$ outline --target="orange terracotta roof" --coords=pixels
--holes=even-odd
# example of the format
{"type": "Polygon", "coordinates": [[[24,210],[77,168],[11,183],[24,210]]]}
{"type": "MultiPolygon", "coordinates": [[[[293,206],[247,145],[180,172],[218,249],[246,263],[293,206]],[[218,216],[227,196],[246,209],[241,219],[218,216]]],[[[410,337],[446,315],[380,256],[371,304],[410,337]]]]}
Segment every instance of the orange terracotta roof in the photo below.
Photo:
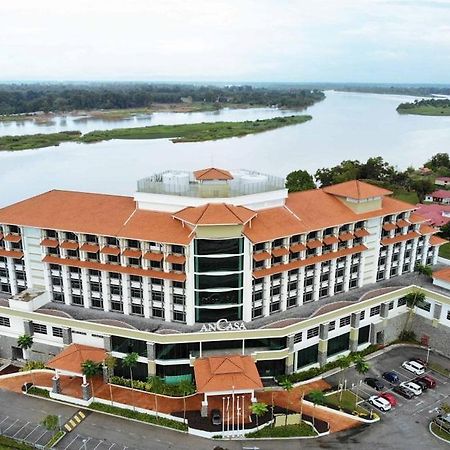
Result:
{"type": "Polygon", "coordinates": [[[100,251],[100,253],[108,255],[118,256],[120,253],[120,248],[116,247],[104,246],[100,251]]]}
{"type": "Polygon", "coordinates": [[[194,175],[196,180],[200,181],[219,180],[230,180],[234,178],[229,171],[222,169],[212,168],[205,169],[194,171],[194,175]]]}
{"type": "Polygon", "coordinates": [[[96,270],[113,272],[118,273],[123,273],[133,275],[143,276],[160,279],[167,279],[177,281],[185,281],[186,275],[183,273],[165,272],[156,270],[131,267],[126,267],[116,264],[105,264],[97,262],[87,261],[82,261],[75,259],[69,259],[50,256],[44,256],[43,262],[75,267],[92,269],[96,270]]]}
{"type": "Polygon", "coordinates": [[[335,236],[328,236],[323,239],[324,244],[329,245],[331,245],[339,242],[339,239],[335,236]]]}
{"type": "Polygon", "coordinates": [[[20,235],[10,234],[6,234],[8,235],[4,236],[4,241],[12,242],[13,243],[17,243],[21,241],[21,237],[20,235]]]}
{"type": "Polygon", "coordinates": [[[306,245],[308,249],[314,249],[322,246],[323,245],[321,241],[316,239],[313,239],[306,242],[306,245]]]}
{"type": "Polygon", "coordinates": [[[276,248],[271,251],[273,257],[280,257],[289,254],[289,249],[285,247],[279,247],[281,248],[276,248]]]}
{"type": "Polygon", "coordinates": [[[285,207],[277,207],[259,211],[256,219],[244,227],[244,234],[254,243],[262,242],[288,236],[304,233],[306,229],[300,220],[285,207]]]}
{"type": "Polygon", "coordinates": [[[438,232],[439,230],[429,225],[425,224],[424,224],[419,227],[419,231],[422,235],[434,233],[438,232]]]}
{"type": "Polygon", "coordinates": [[[326,254],[315,256],[300,260],[292,261],[288,263],[284,264],[279,264],[275,266],[254,271],[252,276],[257,279],[267,276],[302,267],[314,264],[321,262],[335,259],[341,257],[346,256],[357,253],[367,250],[367,247],[364,245],[360,245],[350,248],[348,248],[326,253],[326,254]]]}
{"type": "Polygon", "coordinates": [[[194,370],[197,389],[198,393],[225,392],[229,392],[241,390],[249,390],[262,389],[263,385],[254,360],[251,356],[236,355],[232,356],[201,358],[196,359],[194,363],[194,370]]]}
{"type": "Polygon", "coordinates": [[[166,256],[165,261],[169,263],[176,264],[185,264],[186,260],[186,257],[182,255],[175,255],[171,254],[171,255],[166,256]]]}
{"type": "Polygon", "coordinates": [[[405,227],[409,226],[410,224],[411,223],[403,219],[401,219],[396,222],[397,226],[402,228],[405,227]]]}
{"type": "Polygon", "coordinates": [[[126,257],[135,258],[140,258],[142,255],[142,251],[139,250],[127,249],[123,251],[122,255],[126,257]]]}
{"type": "Polygon", "coordinates": [[[163,257],[163,253],[150,252],[146,252],[143,257],[144,259],[152,261],[162,261],[163,257]]]}
{"type": "Polygon", "coordinates": [[[10,250],[0,249],[0,256],[7,257],[16,258],[14,259],[19,259],[23,258],[24,254],[22,251],[18,251],[10,250]]]}
{"type": "Polygon", "coordinates": [[[84,243],[80,248],[80,250],[91,253],[98,253],[100,249],[99,245],[87,243],[84,243]]]}
{"type": "Polygon", "coordinates": [[[411,213],[409,218],[408,219],[409,222],[413,224],[422,223],[427,221],[428,220],[424,217],[416,213],[411,213]]]}
{"type": "Polygon", "coordinates": [[[253,254],[253,259],[258,262],[261,261],[269,259],[271,259],[271,255],[269,252],[265,251],[262,252],[253,254]]]}
{"type": "Polygon", "coordinates": [[[383,230],[388,231],[389,231],[393,230],[397,228],[397,225],[395,223],[391,223],[390,222],[383,224],[383,230]]]}
{"type": "Polygon", "coordinates": [[[446,268],[435,271],[432,275],[432,277],[450,283],[450,267],[446,267],[446,268]]]}
{"type": "Polygon", "coordinates": [[[335,195],[341,197],[346,197],[359,200],[364,199],[376,197],[380,197],[392,194],[392,191],[387,190],[374,185],[357,180],[349,181],[330,186],[324,187],[323,191],[329,194],[335,195]]]}
{"type": "Polygon", "coordinates": [[[293,253],[295,253],[306,250],[307,246],[301,243],[299,243],[291,245],[290,250],[293,253]]]}
{"type": "Polygon", "coordinates": [[[71,344],[52,359],[46,363],[46,367],[81,375],[82,373],[82,365],[85,361],[90,360],[97,363],[102,363],[105,359],[107,354],[104,349],[78,344],[71,344]]]}
{"type": "Polygon", "coordinates": [[[430,245],[434,246],[441,245],[448,243],[449,241],[440,237],[434,235],[432,236],[431,236],[429,241],[430,245]]]}
{"type": "Polygon", "coordinates": [[[43,239],[40,243],[41,246],[45,247],[54,248],[58,247],[59,243],[57,239],[43,239]]]}
{"type": "Polygon", "coordinates": [[[350,232],[344,232],[339,235],[339,240],[343,242],[345,241],[352,240],[354,238],[354,234],[350,232]]]}
{"type": "Polygon", "coordinates": [[[402,234],[389,238],[385,238],[381,240],[381,244],[384,245],[388,245],[400,242],[419,237],[421,235],[415,231],[412,231],[406,234],[402,234]]]}
{"type": "Polygon", "coordinates": [[[354,235],[359,238],[365,237],[370,235],[370,234],[367,230],[362,228],[354,231],[354,235]]]}
{"type": "Polygon", "coordinates": [[[69,250],[76,250],[79,248],[79,244],[75,242],[65,241],[60,244],[60,248],[66,249],[69,250]]]}
{"type": "Polygon", "coordinates": [[[256,216],[256,212],[242,206],[236,206],[223,203],[218,204],[209,203],[205,205],[197,207],[187,207],[173,215],[175,218],[192,225],[231,225],[244,224],[246,223],[256,216]]]}

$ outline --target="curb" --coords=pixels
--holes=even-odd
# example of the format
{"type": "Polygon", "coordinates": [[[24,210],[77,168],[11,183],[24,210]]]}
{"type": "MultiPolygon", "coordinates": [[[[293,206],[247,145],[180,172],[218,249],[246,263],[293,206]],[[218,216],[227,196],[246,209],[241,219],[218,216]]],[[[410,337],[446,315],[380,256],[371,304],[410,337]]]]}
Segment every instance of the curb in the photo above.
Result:
{"type": "Polygon", "coordinates": [[[441,436],[436,435],[432,430],[432,427],[433,421],[430,421],[429,426],[429,432],[436,438],[448,444],[450,441],[440,437],[441,436]]]}

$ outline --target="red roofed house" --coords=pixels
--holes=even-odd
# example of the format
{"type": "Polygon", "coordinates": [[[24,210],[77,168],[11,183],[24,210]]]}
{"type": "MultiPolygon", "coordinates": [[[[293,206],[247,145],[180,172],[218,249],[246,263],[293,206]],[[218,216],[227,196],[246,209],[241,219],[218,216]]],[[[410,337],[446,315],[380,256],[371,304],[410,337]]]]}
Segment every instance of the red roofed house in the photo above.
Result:
{"type": "Polygon", "coordinates": [[[417,209],[416,212],[425,218],[433,226],[437,227],[441,227],[446,224],[450,221],[450,205],[430,204],[416,204],[417,209]]]}
{"type": "Polygon", "coordinates": [[[450,190],[437,190],[425,196],[425,201],[430,202],[445,204],[450,204],[450,190]]]}
{"type": "Polygon", "coordinates": [[[437,177],[435,180],[435,184],[440,186],[444,186],[446,187],[450,186],[450,177],[446,177],[442,176],[443,177],[437,177]]]}

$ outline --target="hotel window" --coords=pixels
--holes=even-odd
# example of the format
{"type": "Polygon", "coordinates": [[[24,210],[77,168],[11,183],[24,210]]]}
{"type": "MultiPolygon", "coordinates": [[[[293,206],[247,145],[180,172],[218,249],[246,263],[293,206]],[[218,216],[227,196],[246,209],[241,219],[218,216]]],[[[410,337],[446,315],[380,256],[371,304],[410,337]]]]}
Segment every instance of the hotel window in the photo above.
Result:
{"type": "Polygon", "coordinates": [[[291,295],[293,296],[288,297],[287,302],[287,306],[288,308],[293,307],[297,305],[297,296],[295,295],[291,295]]]}
{"type": "Polygon", "coordinates": [[[131,266],[141,266],[141,260],[138,258],[128,258],[128,265],[131,266]]]}
{"type": "Polygon", "coordinates": [[[314,279],[313,276],[308,276],[310,277],[305,278],[305,286],[312,286],[313,284],[314,279]]]}
{"type": "Polygon", "coordinates": [[[335,293],[339,293],[343,291],[343,283],[339,283],[335,285],[335,293]]]}
{"type": "Polygon", "coordinates": [[[185,296],[183,295],[177,294],[173,294],[173,303],[179,305],[185,305],[185,296]]]}
{"type": "Polygon", "coordinates": [[[98,237],[96,235],[88,234],[84,236],[87,243],[94,244],[98,244],[98,237]]]}
{"type": "Polygon", "coordinates": [[[260,261],[253,261],[253,268],[255,269],[259,269],[264,268],[265,262],[264,260],[260,261]]]}
{"type": "Polygon", "coordinates": [[[450,309],[447,313],[447,317],[446,315],[448,321],[449,319],[450,321],[450,309]]]}
{"type": "MultiPolygon", "coordinates": [[[[184,282],[172,281],[172,287],[175,288],[179,288],[183,289],[185,288],[185,284],[184,282]]],[[[158,280],[161,281],[163,280],[158,280]]]]}
{"type": "Polygon", "coordinates": [[[394,302],[392,301],[390,302],[389,302],[388,306],[388,310],[392,310],[394,307],[394,302]]]}
{"type": "Polygon", "coordinates": [[[329,288],[328,287],[324,287],[320,289],[319,294],[319,298],[322,298],[328,296],[329,290],[329,288]]]}
{"type": "Polygon", "coordinates": [[[340,268],[336,270],[336,277],[343,277],[344,275],[344,268],[340,268]]]}
{"type": "Polygon", "coordinates": [[[428,312],[430,312],[431,308],[431,303],[427,302],[417,302],[417,308],[424,310],[428,312]]]}
{"type": "Polygon", "coordinates": [[[292,236],[290,240],[291,244],[297,243],[301,242],[301,236],[299,235],[296,235],[292,236]]]}
{"type": "Polygon", "coordinates": [[[79,251],[77,250],[66,250],[67,251],[67,255],[70,259],[71,258],[79,259],[79,251]]]}
{"type": "Polygon", "coordinates": [[[178,311],[174,310],[173,313],[173,321],[180,322],[186,322],[186,313],[183,311],[178,311]]]}
{"type": "Polygon", "coordinates": [[[33,332],[39,334],[47,334],[47,326],[42,324],[34,323],[33,324],[33,332]]]}
{"type": "Polygon", "coordinates": [[[277,239],[273,241],[272,246],[273,248],[280,247],[283,245],[283,239],[277,239]]]}
{"type": "Polygon", "coordinates": [[[72,303],[73,305],[82,306],[84,305],[83,298],[81,295],[73,294],[72,295],[72,303]]]}
{"type": "Polygon", "coordinates": [[[103,309],[103,300],[100,298],[92,297],[91,300],[91,307],[95,309],[103,309]]]}
{"type": "Polygon", "coordinates": [[[380,314],[380,305],[373,307],[370,309],[370,317],[372,317],[380,314]]]}
{"type": "Polygon", "coordinates": [[[340,319],[340,327],[344,327],[350,325],[350,316],[347,316],[340,319]]]}
{"type": "Polygon", "coordinates": [[[323,282],[328,281],[329,279],[329,274],[327,271],[326,273],[322,273],[320,277],[320,281],[323,282]]]}
{"type": "Polygon", "coordinates": [[[171,250],[172,248],[172,253],[177,254],[183,255],[184,253],[184,247],[179,245],[172,245],[171,250]]]}
{"type": "Polygon", "coordinates": [[[276,312],[280,310],[280,303],[281,302],[277,301],[273,303],[270,303],[270,313],[276,312]]]}
{"type": "Polygon", "coordinates": [[[52,335],[55,337],[62,338],[63,336],[63,329],[58,327],[52,327],[52,335]]]}
{"type": "Polygon", "coordinates": [[[392,277],[397,275],[398,273],[398,267],[392,267],[390,271],[390,276],[392,277]]]}
{"type": "Polygon", "coordinates": [[[58,234],[57,234],[56,230],[53,230],[47,229],[45,230],[44,231],[44,236],[47,238],[52,239],[56,239],[58,238],[58,234]]]}
{"type": "Polygon", "coordinates": [[[360,320],[364,320],[365,318],[365,311],[361,311],[360,314],[360,320]]]}
{"type": "Polygon", "coordinates": [[[90,285],[90,290],[93,292],[101,292],[101,284],[98,282],[92,282],[91,280],[90,285]]]}
{"type": "Polygon", "coordinates": [[[111,298],[111,310],[115,312],[119,312],[122,313],[123,311],[123,304],[121,300],[112,300],[111,298]]]}
{"type": "Polygon", "coordinates": [[[112,246],[119,247],[119,242],[117,238],[111,237],[106,237],[106,243],[108,246],[112,246]]]}
{"type": "Polygon", "coordinates": [[[303,303],[307,303],[313,301],[313,294],[312,292],[308,292],[304,294],[303,299],[303,303]]]}
{"type": "Polygon", "coordinates": [[[271,264],[273,265],[280,264],[282,262],[282,258],[281,256],[279,257],[272,257],[271,260],[271,264]]]}
{"type": "Polygon", "coordinates": [[[385,271],[378,271],[377,274],[377,281],[384,279],[385,275],[385,271]]]}
{"type": "Polygon", "coordinates": [[[397,302],[397,307],[400,307],[406,305],[407,302],[405,297],[401,297],[403,298],[399,298],[397,302]]]}
{"type": "Polygon", "coordinates": [[[171,269],[172,267],[172,271],[180,272],[184,271],[184,265],[182,264],[174,264],[173,262],[171,269]]]}
{"type": "Polygon", "coordinates": [[[122,287],[119,285],[111,285],[110,287],[110,291],[112,295],[122,295],[122,287]]]}
{"type": "Polygon", "coordinates": [[[6,317],[1,317],[0,315],[0,326],[9,327],[10,327],[10,319],[6,317]]]}
{"type": "Polygon", "coordinates": [[[155,269],[162,269],[162,261],[150,261],[150,268],[155,269]]]}
{"type": "Polygon", "coordinates": [[[109,274],[109,278],[112,279],[121,279],[121,274],[113,272],[110,272],[109,274]]]}
{"type": "Polygon", "coordinates": [[[53,301],[55,302],[59,302],[63,303],[64,301],[64,294],[61,292],[53,292],[53,301]]]}
{"type": "Polygon", "coordinates": [[[259,307],[254,307],[252,310],[252,318],[255,318],[262,317],[263,313],[263,307],[261,306],[257,306],[259,307]]]}
{"type": "Polygon", "coordinates": [[[65,239],[69,241],[72,241],[77,242],[78,240],[78,238],[76,234],[72,232],[66,232],[65,235],[65,239]]]}
{"type": "Polygon", "coordinates": [[[107,263],[113,264],[117,264],[120,263],[120,256],[112,255],[107,255],[107,263]]]}
{"type": "Polygon", "coordinates": [[[62,284],[62,279],[59,277],[53,276],[51,277],[52,285],[57,286],[61,286],[62,284]]]}
{"type": "Polygon", "coordinates": [[[290,290],[288,291],[297,290],[298,284],[298,282],[296,281],[293,281],[289,282],[288,286],[288,290],[290,290]]]}
{"type": "Polygon", "coordinates": [[[136,298],[140,299],[143,298],[143,290],[139,288],[131,287],[130,290],[131,296],[132,298],[136,298]]]}
{"type": "Polygon", "coordinates": [[[135,249],[139,249],[140,247],[139,241],[135,240],[128,239],[126,242],[127,247],[130,248],[135,249]]]}
{"type": "MultiPolygon", "coordinates": [[[[152,278],[151,280],[151,284],[153,285],[162,286],[163,284],[163,280],[161,279],[156,278],[152,278]]],[[[182,286],[184,289],[184,283],[183,281],[183,286],[182,286]]],[[[172,282],[175,283],[177,282],[172,282]]]]}
{"type": "Polygon", "coordinates": [[[289,259],[290,261],[299,259],[300,257],[300,253],[298,252],[294,253],[290,253],[289,259]]]}
{"type": "Polygon", "coordinates": [[[152,307],[152,317],[159,318],[164,318],[164,309],[162,308],[156,307],[152,307]]]}
{"type": "Polygon", "coordinates": [[[310,339],[318,336],[319,334],[319,327],[315,327],[310,329],[307,331],[307,339],[310,339]]]}
{"type": "Polygon", "coordinates": [[[71,288],[74,289],[81,289],[81,284],[80,280],[75,279],[71,279],[71,288]]]}
{"type": "Polygon", "coordinates": [[[329,321],[328,327],[328,331],[332,331],[335,330],[336,326],[336,322],[335,321],[331,321],[330,323],[329,321]]]}
{"type": "Polygon", "coordinates": [[[131,303],[131,314],[136,315],[142,316],[144,315],[143,310],[143,306],[144,305],[140,304],[131,303]]]}
{"type": "Polygon", "coordinates": [[[253,246],[253,252],[263,251],[265,248],[265,243],[258,243],[253,246]]]}
{"type": "Polygon", "coordinates": [[[152,301],[156,301],[163,302],[164,298],[163,297],[163,292],[157,291],[152,291],[152,301]]]}
{"type": "Polygon", "coordinates": [[[278,285],[279,286],[275,286],[271,287],[270,291],[270,295],[272,296],[279,295],[280,293],[280,286],[278,285]]]}
{"type": "Polygon", "coordinates": [[[259,301],[263,299],[263,291],[261,290],[259,291],[254,291],[253,294],[253,300],[254,302],[259,301]]]}
{"type": "Polygon", "coordinates": [[[302,332],[300,332],[294,335],[294,344],[297,343],[301,342],[302,340],[302,332]]]}
{"type": "Polygon", "coordinates": [[[358,287],[358,280],[357,278],[350,280],[349,287],[350,289],[358,287]]]}

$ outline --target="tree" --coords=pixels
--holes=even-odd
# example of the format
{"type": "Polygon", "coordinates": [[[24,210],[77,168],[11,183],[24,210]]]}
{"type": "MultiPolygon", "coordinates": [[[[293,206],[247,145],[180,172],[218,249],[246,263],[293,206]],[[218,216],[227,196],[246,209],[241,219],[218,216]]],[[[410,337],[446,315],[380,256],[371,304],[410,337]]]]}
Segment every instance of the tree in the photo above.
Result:
{"type": "Polygon", "coordinates": [[[416,191],[417,194],[420,202],[423,202],[425,195],[433,191],[434,187],[434,183],[428,178],[425,178],[421,177],[423,178],[418,178],[412,179],[410,185],[412,190],[416,191]]]}
{"type": "Polygon", "coordinates": [[[111,406],[113,403],[113,398],[111,381],[111,377],[117,364],[117,359],[110,354],[108,354],[105,359],[104,363],[107,369],[107,376],[110,393],[111,406]]]}
{"type": "MultiPolygon", "coordinates": [[[[285,378],[280,382],[280,386],[287,392],[288,402],[289,410],[291,406],[291,396],[290,394],[293,389],[294,386],[292,382],[289,378],[285,378]]],[[[286,408],[285,417],[285,425],[287,425],[287,422],[288,408],[286,408]]]]}
{"type": "Polygon", "coordinates": [[[313,427],[315,427],[315,409],[316,405],[322,405],[326,403],[326,401],[325,396],[323,392],[319,390],[312,390],[308,395],[309,400],[313,403],[313,427]]]}
{"type": "Polygon", "coordinates": [[[343,386],[345,382],[345,376],[346,370],[350,365],[351,361],[349,357],[343,357],[345,356],[341,357],[337,360],[338,367],[342,370],[341,379],[341,389],[340,400],[342,400],[343,388],[343,386]]]}
{"type": "Polygon", "coordinates": [[[81,366],[83,375],[90,380],[91,387],[92,391],[92,397],[95,398],[94,385],[93,381],[93,377],[100,374],[102,370],[102,367],[100,363],[95,362],[91,360],[85,360],[82,364],[81,366]]]}
{"type": "Polygon", "coordinates": [[[418,290],[414,290],[414,291],[410,293],[405,296],[407,306],[409,309],[406,321],[403,330],[403,334],[407,333],[412,330],[410,330],[410,324],[412,324],[412,318],[415,312],[415,306],[425,305],[425,299],[426,297],[424,293],[418,290]]]}
{"type": "Polygon", "coordinates": [[[313,189],[316,187],[312,177],[307,171],[303,170],[299,170],[291,172],[287,175],[286,180],[286,188],[291,192],[295,192],[308,190],[313,189]]]}
{"type": "Polygon", "coordinates": [[[27,334],[26,334],[19,336],[17,340],[17,344],[22,350],[24,359],[27,360],[29,356],[28,354],[28,350],[32,347],[33,343],[33,337],[27,334]]]}
{"type": "Polygon", "coordinates": [[[450,220],[447,224],[443,225],[440,229],[440,233],[439,233],[442,238],[446,239],[450,239],[450,220]]]}
{"type": "Polygon", "coordinates": [[[424,265],[417,263],[415,266],[414,270],[419,273],[423,275],[425,275],[431,278],[433,271],[431,266],[429,265],[424,265]]]}
{"type": "Polygon", "coordinates": [[[355,365],[355,369],[360,375],[364,375],[369,371],[370,367],[369,363],[365,360],[363,356],[359,354],[358,354],[354,356],[353,360],[355,365]]]}
{"type": "Polygon", "coordinates": [[[450,157],[448,153],[438,153],[434,155],[433,155],[430,160],[426,163],[423,165],[433,170],[434,171],[438,170],[441,167],[450,168],[450,157]]]}
{"type": "Polygon", "coordinates": [[[188,379],[182,379],[178,385],[179,390],[183,393],[183,417],[185,423],[186,421],[186,396],[191,394],[196,391],[193,385],[188,379]]]}
{"type": "Polygon", "coordinates": [[[122,362],[123,366],[128,368],[130,372],[131,388],[132,396],[133,410],[135,410],[134,397],[133,373],[133,369],[137,364],[139,356],[136,352],[133,352],[128,354],[123,358],[122,362]]]}
{"type": "Polygon", "coordinates": [[[268,407],[266,403],[262,402],[255,402],[257,403],[253,403],[250,407],[251,411],[256,417],[256,422],[257,428],[259,425],[259,418],[268,412],[268,407]]]}

